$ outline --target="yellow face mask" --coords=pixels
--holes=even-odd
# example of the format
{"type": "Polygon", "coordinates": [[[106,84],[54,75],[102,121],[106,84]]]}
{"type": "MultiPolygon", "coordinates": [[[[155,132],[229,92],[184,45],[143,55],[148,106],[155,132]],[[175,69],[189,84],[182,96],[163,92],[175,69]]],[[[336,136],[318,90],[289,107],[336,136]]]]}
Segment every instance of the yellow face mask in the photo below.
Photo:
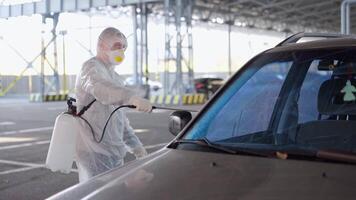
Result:
{"type": "Polygon", "coordinates": [[[114,50],[109,52],[109,59],[110,63],[114,65],[118,65],[122,63],[125,57],[124,50],[120,50],[122,49],[118,50],[114,50]]]}
{"type": "Polygon", "coordinates": [[[122,62],[124,58],[120,56],[117,56],[113,59],[115,59],[115,62],[120,63],[122,62]]]}

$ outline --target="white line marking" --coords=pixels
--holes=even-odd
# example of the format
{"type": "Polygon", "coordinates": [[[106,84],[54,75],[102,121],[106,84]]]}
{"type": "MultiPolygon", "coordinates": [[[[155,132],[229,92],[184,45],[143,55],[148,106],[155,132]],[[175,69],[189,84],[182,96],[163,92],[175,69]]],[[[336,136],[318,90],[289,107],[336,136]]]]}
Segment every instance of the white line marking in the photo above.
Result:
{"type": "Polygon", "coordinates": [[[167,110],[158,109],[151,111],[154,113],[164,113],[173,112],[175,111],[167,110]]]}
{"type": "Polygon", "coordinates": [[[21,172],[26,171],[38,168],[40,167],[24,167],[22,168],[14,169],[0,172],[0,175],[5,175],[7,174],[21,172]]]}
{"type": "MultiPolygon", "coordinates": [[[[33,146],[35,145],[48,144],[50,143],[50,140],[45,140],[43,141],[31,142],[19,144],[13,145],[3,146],[1,147],[0,145],[0,150],[4,150],[18,148],[33,146]]],[[[161,143],[159,144],[144,146],[144,148],[149,149],[150,149],[166,145],[168,143],[161,143]]]]}
{"type": "Polygon", "coordinates": [[[7,143],[22,142],[31,142],[36,141],[36,138],[32,137],[15,137],[1,136],[0,139],[0,144],[3,143],[7,143]]]}
{"type": "Polygon", "coordinates": [[[15,122],[9,121],[3,121],[5,122],[0,122],[0,126],[13,125],[15,124],[15,122]]]}
{"type": "MultiPolygon", "coordinates": [[[[0,160],[0,163],[12,165],[25,166],[31,168],[47,168],[45,164],[30,163],[28,162],[13,161],[5,160],[0,160]]],[[[71,172],[78,172],[78,170],[76,169],[71,169],[71,172]]]]}
{"type": "Polygon", "coordinates": [[[42,141],[34,142],[24,143],[15,145],[11,145],[5,146],[0,147],[0,150],[3,150],[17,148],[26,147],[36,145],[45,144],[49,144],[50,142],[50,140],[45,140],[47,141],[42,141]]]}
{"type": "Polygon", "coordinates": [[[150,149],[162,146],[169,144],[167,143],[162,143],[158,144],[145,146],[143,147],[146,149],[150,149]]]}
{"type": "MultiPolygon", "coordinates": [[[[6,171],[0,172],[0,175],[4,175],[12,173],[22,172],[27,171],[38,168],[47,168],[45,164],[41,164],[25,162],[18,161],[0,160],[0,163],[12,165],[22,166],[26,166],[22,168],[8,170],[6,171]]],[[[49,140],[47,141],[42,141],[38,142],[28,143],[17,145],[12,145],[4,147],[1,147],[0,150],[4,149],[17,148],[17,147],[30,146],[38,144],[45,144],[50,142],[49,140]]],[[[145,149],[149,149],[158,147],[166,145],[168,143],[161,143],[159,144],[144,146],[145,149]]],[[[79,173],[77,169],[71,169],[71,172],[79,173]]]]}
{"type": "Polygon", "coordinates": [[[134,129],[134,132],[137,133],[144,133],[150,131],[147,129],[134,129]]]}
{"type": "Polygon", "coordinates": [[[45,167],[45,165],[43,164],[32,163],[26,162],[14,161],[4,160],[0,160],[0,163],[14,165],[22,166],[33,167],[37,168],[40,167],[45,167]]]}
{"type": "Polygon", "coordinates": [[[30,129],[18,130],[12,131],[8,131],[0,133],[0,135],[9,135],[16,134],[27,133],[34,132],[45,131],[52,130],[53,129],[52,125],[51,127],[43,127],[30,129]]]}

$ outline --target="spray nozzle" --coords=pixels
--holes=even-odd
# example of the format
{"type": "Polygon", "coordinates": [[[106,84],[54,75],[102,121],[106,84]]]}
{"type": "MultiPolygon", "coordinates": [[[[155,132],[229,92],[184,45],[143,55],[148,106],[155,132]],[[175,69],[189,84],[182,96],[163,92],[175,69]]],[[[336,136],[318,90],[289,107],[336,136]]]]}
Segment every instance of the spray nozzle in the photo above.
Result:
{"type": "MultiPolygon", "coordinates": [[[[182,109],[176,108],[164,107],[156,106],[152,106],[152,109],[168,110],[175,111],[180,111],[195,112],[199,112],[196,110],[192,110],[182,109]]],[[[132,108],[134,109],[137,107],[133,105],[125,105],[124,107],[132,108]]]]}

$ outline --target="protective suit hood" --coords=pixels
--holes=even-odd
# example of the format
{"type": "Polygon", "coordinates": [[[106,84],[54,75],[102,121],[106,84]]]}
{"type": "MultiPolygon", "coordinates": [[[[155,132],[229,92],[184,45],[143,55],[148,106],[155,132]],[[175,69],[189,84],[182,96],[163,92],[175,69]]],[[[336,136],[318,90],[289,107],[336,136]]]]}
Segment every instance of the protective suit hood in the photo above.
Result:
{"type": "Polygon", "coordinates": [[[100,34],[97,46],[97,58],[98,58],[103,61],[106,65],[118,65],[122,63],[124,59],[125,55],[124,54],[127,47],[127,40],[125,36],[125,35],[115,28],[110,27],[106,29],[100,34]]]}

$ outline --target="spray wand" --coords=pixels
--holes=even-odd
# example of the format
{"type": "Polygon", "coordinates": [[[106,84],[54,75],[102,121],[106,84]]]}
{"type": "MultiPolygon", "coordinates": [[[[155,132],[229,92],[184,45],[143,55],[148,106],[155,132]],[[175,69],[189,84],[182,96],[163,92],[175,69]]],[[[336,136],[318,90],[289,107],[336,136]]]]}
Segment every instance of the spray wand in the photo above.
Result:
{"type": "MultiPolygon", "coordinates": [[[[85,121],[88,125],[90,128],[94,139],[97,143],[101,143],[104,137],[106,128],[111,118],[116,111],[120,109],[125,107],[128,108],[136,108],[136,106],[132,105],[123,105],[114,109],[111,113],[107,120],[103,129],[102,134],[99,140],[96,139],[93,128],[92,127],[88,121],[80,115],[76,115],[85,121]]],[[[168,107],[152,106],[152,109],[168,110],[173,111],[180,111],[195,112],[199,112],[196,110],[181,109],[168,107]]],[[[87,106],[89,107],[85,109],[87,110],[90,106],[87,106]]],[[[91,105],[93,103],[92,101],[91,105]]]]}
{"type": "Polygon", "coordinates": [[[195,112],[199,112],[196,110],[182,109],[176,108],[166,107],[154,106],[151,108],[156,109],[165,110],[176,111],[180,111],[195,112]]]}

